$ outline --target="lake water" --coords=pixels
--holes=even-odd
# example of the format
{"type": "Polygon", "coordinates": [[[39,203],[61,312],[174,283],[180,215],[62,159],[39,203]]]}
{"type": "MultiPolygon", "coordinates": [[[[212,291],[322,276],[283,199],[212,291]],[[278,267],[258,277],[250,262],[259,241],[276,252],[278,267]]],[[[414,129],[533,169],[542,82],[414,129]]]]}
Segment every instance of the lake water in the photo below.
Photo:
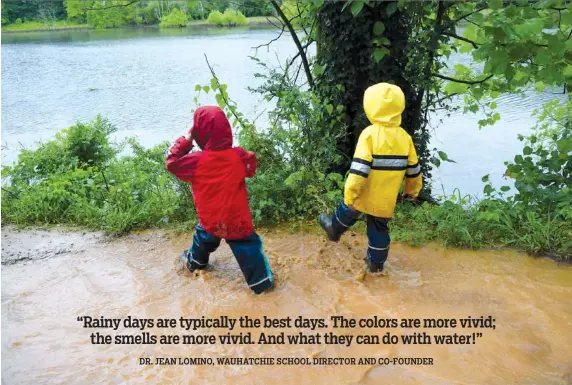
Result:
{"type": "MultiPolygon", "coordinates": [[[[268,124],[264,111],[270,105],[246,89],[261,83],[254,75],[260,68],[248,57],[255,55],[265,62],[278,64],[296,52],[290,36],[284,35],[269,47],[253,48],[267,43],[279,34],[273,29],[230,29],[163,30],[151,29],[2,34],[2,164],[10,164],[15,160],[21,147],[32,148],[53,137],[58,130],[68,127],[78,120],[87,121],[101,113],[118,127],[117,139],[136,135],[144,146],[150,146],[164,140],[173,140],[191,126],[196,84],[208,84],[211,77],[204,56],[208,57],[221,81],[227,84],[230,95],[238,104],[241,111],[251,118],[259,117],[256,124],[263,129],[268,124]]],[[[526,134],[535,121],[530,115],[533,109],[558,95],[548,93],[540,94],[532,93],[525,98],[509,95],[501,97],[497,105],[502,119],[494,126],[479,130],[477,123],[481,115],[455,113],[449,117],[433,116],[434,137],[433,145],[444,151],[457,162],[444,164],[434,172],[435,192],[450,194],[457,187],[465,194],[479,195],[483,187],[481,177],[488,173],[496,185],[511,184],[502,178],[505,168],[503,162],[512,159],[522,148],[516,134],[526,134]]],[[[201,98],[201,104],[216,103],[211,94],[201,98]]],[[[450,63],[467,62],[467,57],[455,56],[450,63]]]]}

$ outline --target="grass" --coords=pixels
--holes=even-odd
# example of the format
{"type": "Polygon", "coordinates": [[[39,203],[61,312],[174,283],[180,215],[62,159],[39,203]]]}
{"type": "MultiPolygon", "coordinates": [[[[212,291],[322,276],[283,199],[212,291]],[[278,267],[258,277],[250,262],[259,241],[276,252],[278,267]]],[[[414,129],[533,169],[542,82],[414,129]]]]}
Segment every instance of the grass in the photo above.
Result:
{"type": "MultiPolygon", "coordinates": [[[[78,24],[63,20],[57,20],[59,21],[45,23],[38,21],[32,21],[24,22],[21,24],[11,24],[1,27],[2,32],[22,32],[45,31],[50,31],[74,29],[92,29],[94,28],[86,24],[78,24]]],[[[267,18],[268,17],[248,17],[248,26],[252,27],[261,26],[267,26],[271,25],[267,18]]],[[[209,24],[206,19],[204,20],[193,20],[187,23],[187,28],[200,27],[214,27],[214,25],[209,24]]],[[[123,27],[133,27],[127,25],[123,27]]]]}
{"type": "Polygon", "coordinates": [[[56,30],[77,29],[82,29],[93,28],[85,24],[81,24],[71,23],[65,20],[59,20],[55,22],[48,22],[46,23],[37,21],[33,21],[25,22],[21,24],[11,24],[6,26],[2,26],[2,32],[19,32],[42,31],[56,30]]]}
{"type": "MultiPolygon", "coordinates": [[[[248,26],[262,26],[271,25],[268,19],[272,20],[272,17],[257,16],[255,17],[247,17],[248,22],[248,26]]],[[[203,20],[193,20],[187,23],[187,27],[213,27],[216,25],[211,24],[205,19],[203,20]]],[[[241,26],[236,26],[239,27],[241,26]]]]}

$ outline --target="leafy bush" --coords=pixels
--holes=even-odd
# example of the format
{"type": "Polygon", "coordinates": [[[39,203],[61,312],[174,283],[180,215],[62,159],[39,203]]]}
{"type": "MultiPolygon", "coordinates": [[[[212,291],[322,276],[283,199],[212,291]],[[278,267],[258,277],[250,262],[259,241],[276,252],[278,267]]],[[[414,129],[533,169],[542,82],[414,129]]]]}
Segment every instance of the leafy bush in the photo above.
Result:
{"type": "Polygon", "coordinates": [[[175,7],[168,15],[163,17],[160,26],[163,27],[185,27],[188,20],[187,15],[181,10],[175,7]]]}
{"type": "Polygon", "coordinates": [[[212,11],[209,15],[206,21],[210,24],[220,26],[229,26],[244,25],[248,24],[248,21],[244,15],[239,11],[234,10],[229,8],[222,13],[217,10],[212,11]]]}
{"type": "Polygon", "coordinates": [[[223,15],[224,23],[229,26],[243,25],[247,25],[248,21],[244,15],[239,11],[232,9],[226,9],[223,15]]]}
{"type": "Polygon", "coordinates": [[[216,10],[214,11],[213,11],[208,15],[207,22],[214,25],[220,26],[224,25],[224,19],[223,15],[220,11],[216,10]]]}
{"type": "Polygon", "coordinates": [[[22,225],[60,223],[85,226],[94,229],[102,229],[112,233],[121,233],[134,228],[145,228],[164,225],[173,221],[180,222],[192,221],[196,218],[188,185],[180,182],[164,170],[164,159],[168,143],[162,143],[150,149],[144,149],[133,139],[126,141],[133,155],[121,157],[117,156],[123,145],[112,144],[108,138],[115,128],[100,117],[88,124],[79,123],[57,135],[55,139],[42,145],[36,151],[24,150],[13,167],[3,167],[2,222],[22,225]]]}
{"type": "MultiPolygon", "coordinates": [[[[87,24],[95,28],[113,28],[120,27],[127,24],[135,24],[137,19],[135,3],[125,0],[118,0],[114,2],[115,6],[111,7],[106,7],[105,2],[97,1],[93,4],[93,9],[86,13],[87,24]]],[[[85,13],[85,10],[73,13],[79,17],[82,12],[85,13]]],[[[80,9],[83,7],[79,4],[80,9]]],[[[81,3],[76,1],[75,1],[75,3],[81,3]]]]}

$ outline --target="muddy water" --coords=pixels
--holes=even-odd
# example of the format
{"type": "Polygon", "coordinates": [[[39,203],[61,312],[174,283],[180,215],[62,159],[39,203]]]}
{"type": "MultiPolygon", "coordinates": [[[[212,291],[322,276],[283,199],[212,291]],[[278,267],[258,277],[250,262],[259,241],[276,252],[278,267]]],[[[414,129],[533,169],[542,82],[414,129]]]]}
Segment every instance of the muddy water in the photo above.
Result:
{"type": "MultiPolygon", "coordinates": [[[[392,247],[386,273],[378,277],[363,273],[363,251],[367,241],[362,235],[347,236],[340,244],[331,244],[314,234],[294,235],[283,232],[262,233],[267,253],[277,277],[277,289],[261,296],[250,295],[228,247],[223,243],[212,259],[212,268],[195,276],[185,272],[174,258],[187,244],[191,234],[145,233],[110,241],[99,234],[4,230],[2,237],[2,379],[7,384],[139,384],[143,383],[244,384],[292,383],[299,384],[570,384],[572,380],[572,267],[560,266],[549,260],[535,259],[508,251],[469,252],[434,247],[415,249],[396,244],[392,247]],[[90,345],[87,331],[76,321],[78,315],[117,317],[208,317],[227,316],[274,317],[301,316],[318,318],[331,316],[397,318],[458,317],[492,315],[496,320],[496,331],[486,330],[476,344],[449,346],[423,345],[411,346],[365,345],[345,347],[332,345],[230,346],[90,345]],[[138,366],[137,357],[173,357],[434,357],[434,366],[138,366]]],[[[134,333],[120,328],[116,333],[134,333]]],[[[368,332],[383,335],[387,330],[368,332]]],[[[347,334],[366,334],[359,330],[347,334]]],[[[398,335],[404,330],[392,329],[398,335]]]]}

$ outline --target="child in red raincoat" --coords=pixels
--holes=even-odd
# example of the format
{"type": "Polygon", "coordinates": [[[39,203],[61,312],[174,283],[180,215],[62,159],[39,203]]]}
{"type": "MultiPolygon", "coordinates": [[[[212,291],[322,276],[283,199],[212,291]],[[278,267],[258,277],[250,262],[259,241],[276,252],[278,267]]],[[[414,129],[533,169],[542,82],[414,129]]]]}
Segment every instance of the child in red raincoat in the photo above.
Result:
{"type": "Polygon", "coordinates": [[[257,165],[255,154],[238,147],[232,147],[232,134],[230,125],[224,113],[219,107],[205,106],[197,109],[194,114],[194,125],[185,137],[181,137],[171,146],[166,162],[166,169],[181,180],[190,183],[199,220],[191,248],[185,251],[182,256],[189,270],[204,269],[208,264],[210,253],[214,252],[220,244],[221,239],[225,239],[231,248],[249,286],[257,294],[274,286],[273,276],[262,247],[262,241],[254,230],[248,200],[245,178],[254,176],[257,165]],[[191,152],[193,139],[203,151],[191,152]]]}

